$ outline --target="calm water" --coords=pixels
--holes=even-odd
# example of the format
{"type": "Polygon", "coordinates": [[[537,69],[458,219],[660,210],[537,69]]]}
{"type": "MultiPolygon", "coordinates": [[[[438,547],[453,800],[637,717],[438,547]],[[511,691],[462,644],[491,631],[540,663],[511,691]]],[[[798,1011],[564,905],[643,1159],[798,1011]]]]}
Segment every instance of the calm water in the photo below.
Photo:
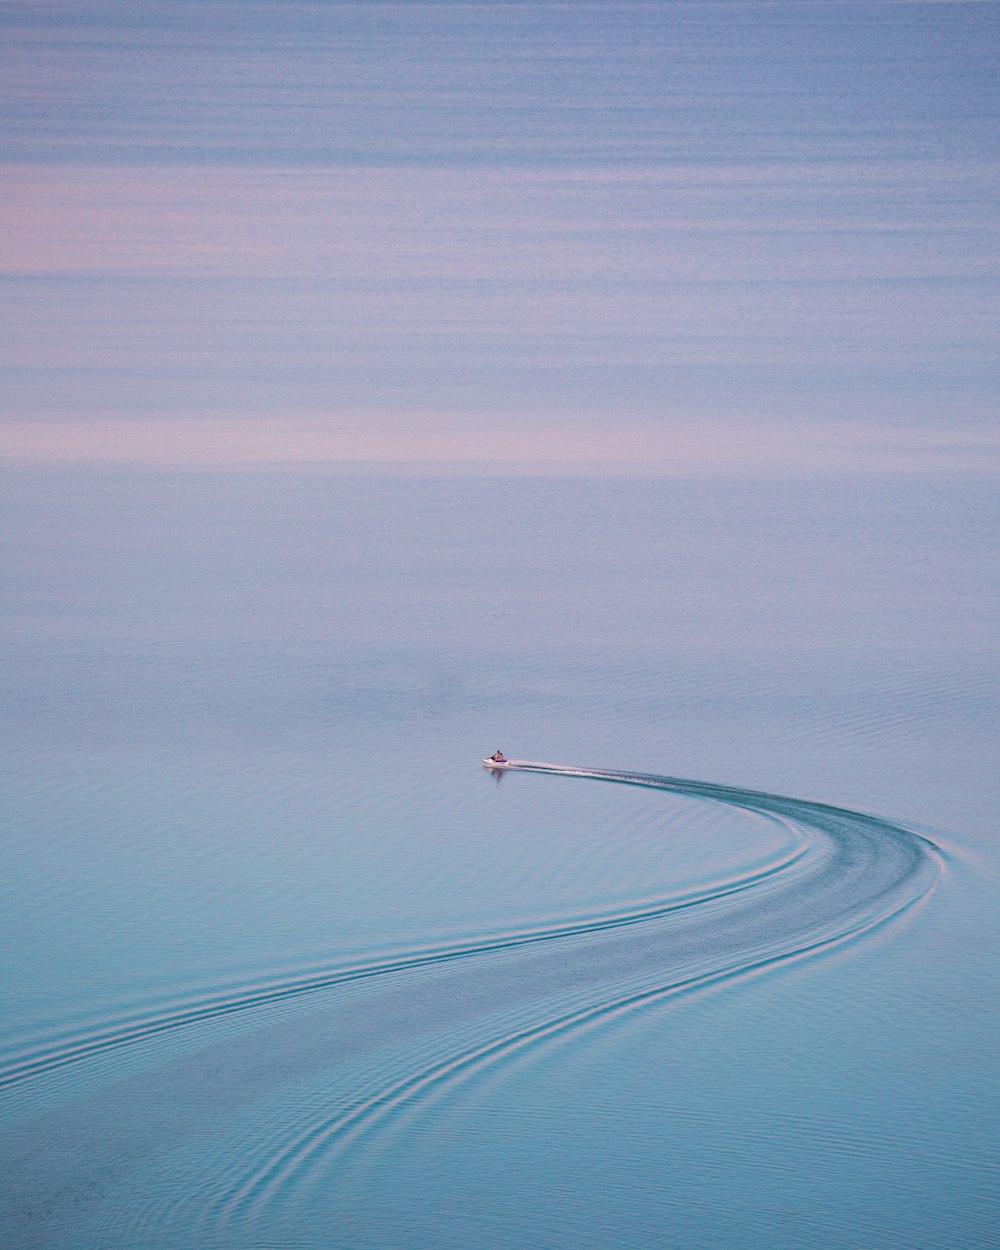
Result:
{"type": "Polygon", "coordinates": [[[997,1246],[997,683],[994,489],[978,480],[689,482],[479,479],[291,473],[103,475],[23,471],[3,478],[4,1014],[0,1037],[5,1173],[0,1245],[39,1250],[518,1247],[973,1250],[997,1246]],[[511,757],[614,772],[613,778],[519,770],[494,779],[478,763],[499,744],[511,757]]]}

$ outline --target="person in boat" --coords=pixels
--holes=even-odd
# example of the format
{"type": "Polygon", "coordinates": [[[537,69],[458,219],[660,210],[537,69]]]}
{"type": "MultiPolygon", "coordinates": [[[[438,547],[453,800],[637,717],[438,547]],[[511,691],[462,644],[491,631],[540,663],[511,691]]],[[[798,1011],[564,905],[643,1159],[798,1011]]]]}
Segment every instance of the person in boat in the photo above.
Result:
{"type": "Polygon", "coordinates": [[[507,762],[502,752],[498,749],[497,751],[491,758],[492,761],[498,763],[505,763],[507,762]]]}

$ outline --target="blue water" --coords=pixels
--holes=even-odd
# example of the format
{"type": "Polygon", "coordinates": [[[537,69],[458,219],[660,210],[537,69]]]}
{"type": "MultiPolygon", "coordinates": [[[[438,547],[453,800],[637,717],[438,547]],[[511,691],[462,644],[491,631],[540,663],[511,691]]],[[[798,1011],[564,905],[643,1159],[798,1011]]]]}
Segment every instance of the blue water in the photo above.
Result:
{"type": "Polygon", "coordinates": [[[3,479],[4,1011],[0,1037],[4,1173],[0,1244],[24,1249],[513,1247],[973,1250],[997,1246],[996,809],[995,500],[989,483],[935,478],[733,482],[472,479],[308,473],[79,474],[25,469],[3,479]],[[514,760],[556,762],[491,776],[479,763],[499,745],[514,760]]]}

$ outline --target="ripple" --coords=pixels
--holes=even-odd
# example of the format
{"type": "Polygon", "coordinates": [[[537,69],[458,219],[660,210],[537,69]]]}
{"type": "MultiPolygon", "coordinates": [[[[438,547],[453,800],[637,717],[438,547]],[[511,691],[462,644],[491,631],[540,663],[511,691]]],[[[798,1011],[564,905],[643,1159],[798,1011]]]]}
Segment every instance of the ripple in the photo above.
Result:
{"type": "MultiPolygon", "coordinates": [[[[735,787],[635,772],[515,761],[510,770],[642,787],[747,811],[784,828],[784,849],[763,864],[706,888],[557,923],[537,923],[442,947],[403,949],[374,958],[179,998],[171,1004],[64,1035],[11,1058],[0,1076],[6,1086],[31,1083],[53,1072],[164,1039],[182,1030],[203,1033],[209,1062],[199,1077],[189,1055],[148,1074],[109,1100],[105,1115],[141,1117],[150,1100],[179,1099],[179,1121],[189,1122],[209,1088],[234,1109],[219,1121],[225,1138],[193,1133],[190,1146],[165,1156],[160,1134],[145,1178],[129,1174],[127,1196],[109,1195],[94,1208],[96,1244],[190,1244],[208,1248],[253,1243],[263,1228],[274,1245],[300,1212],[335,1203],[347,1176],[368,1165],[390,1140],[416,1132],[445,1100],[470,1096],[498,1073],[535,1060],[548,1046],[579,1044],[595,1029],[613,1029],[619,1020],[833,948],[872,931],[928,895],[939,878],[939,856],[932,842],[889,820],[825,804],[735,787]],[[238,1016],[255,1025],[250,1037],[223,1039],[212,1027],[238,1016]],[[267,1097],[246,1103],[247,1082],[256,1082],[262,1053],[268,1054],[267,1097]]],[[[86,1143],[74,1148],[86,1168],[86,1143]]],[[[101,1133],[87,1117],[84,1132],[101,1133]]]]}
{"type": "Polygon", "coordinates": [[[650,906],[566,922],[552,926],[513,930],[442,949],[412,949],[384,959],[328,968],[303,976],[235,988],[203,998],[197,996],[147,1014],[103,1021],[99,1027],[58,1037],[47,1044],[8,1056],[0,1068],[0,1088],[8,1087],[122,1047],[148,1041],[165,1034],[296,997],[326,991],[349,982],[393,974],[548,941],[638,924],[750,889],[775,874],[784,872],[809,852],[803,844],[762,867],[705,890],[657,900],[650,906]]]}
{"type": "MultiPolygon", "coordinates": [[[[797,960],[804,960],[873,931],[927,896],[939,879],[939,857],[933,843],[898,824],[847,809],[747,789],[640,773],[514,761],[511,770],[599,780],[675,792],[753,811],[787,823],[800,837],[797,850],[762,871],[669,905],[519,934],[446,952],[429,953],[345,975],[375,977],[402,974],[391,1006],[412,1030],[389,1056],[350,1055],[340,1039],[353,1010],[372,1011],[369,1000],[341,1004],[339,1018],[329,1017],[331,1049],[345,1057],[344,1067],[310,1086],[310,1096],[284,1102],[237,1147],[219,1153],[228,1163],[211,1174],[210,1193],[199,1193],[198,1230],[200,1245],[229,1245],[262,1227],[281,1227],[288,1213],[335,1191],[334,1176],[364,1165],[367,1155],[433,1113],[436,1101],[475,1086],[505,1064],[528,1062],[541,1048],[583,1038],[593,1029],[613,1027],[620,1018],[797,960]]],[[[143,1220],[171,1223],[177,1214],[174,1205],[144,1209],[143,1220]]]]}

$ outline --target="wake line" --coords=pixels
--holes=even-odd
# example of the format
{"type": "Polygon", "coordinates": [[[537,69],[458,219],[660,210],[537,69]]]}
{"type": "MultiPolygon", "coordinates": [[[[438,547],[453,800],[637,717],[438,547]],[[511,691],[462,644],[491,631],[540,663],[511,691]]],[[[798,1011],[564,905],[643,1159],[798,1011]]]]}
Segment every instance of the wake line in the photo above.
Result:
{"type": "MultiPolygon", "coordinates": [[[[15,1085],[120,1048],[156,1039],[172,1032],[306,995],[316,994],[353,982],[397,974],[565,939],[649,925],[669,915],[695,909],[758,889],[777,878],[785,878],[804,865],[815,848],[808,840],[776,862],[705,892],[661,900],[649,906],[602,917],[499,934],[445,948],[423,949],[385,959],[330,969],[309,976],[282,979],[269,984],[193,1002],[181,1008],[118,1021],[113,1025],[58,1040],[0,1067],[0,1088],[15,1085]]],[[[801,826],[829,834],[835,824],[881,834],[900,845],[937,851],[929,839],[879,818],[816,802],[712,783],[620,770],[593,769],[519,760],[509,762],[508,770],[587,778],[664,790],[686,796],[705,798],[761,814],[795,828],[801,826]]],[[[915,874],[933,858],[921,852],[910,867],[915,874]]]]}
{"type": "MultiPolygon", "coordinates": [[[[788,854],[762,868],[709,890],[659,901],[653,905],[608,916],[504,933],[446,948],[425,949],[393,958],[325,970],[310,977],[285,979],[241,993],[210,997],[178,1010],[156,1013],[138,1020],[120,1020],[113,1029],[98,1029],[39,1049],[0,1068],[0,1089],[13,1086],[117,1049],[155,1039],[175,1031],[280,1002],[326,991],[349,983],[406,972],[552,941],[638,925],[751,890],[777,875],[786,873],[809,854],[809,847],[801,844],[788,854]]],[[[517,765],[537,771],[554,771],[549,765],[517,765]]]]}
{"type": "Polygon", "coordinates": [[[329,1149],[345,1150],[376,1130],[381,1122],[393,1116],[404,1104],[435,1089],[466,1078],[513,1055],[587,1027],[596,1026],[614,1016],[701,990],[834,947],[877,928],[914,904],[908,899],[892,912],[869,923],[782,954],[748,960],[599,1003],[516,1031],[431,1065],[364,1100],[338,1119],[321,1121],[282,1149],[278,1158],[243,1186],[240,1193],[226,1203],[230,1217],[259,1219],[275,1186],[298,1176],[329,1149]]]}
{"type": "Polygon", "coordinates": [[[841,816],[924,843],[937,859],[941,849],[929,838],[897,823],[853,810],[813,800],[800,799],[769,792],[668,776],[627,771],[579,767],[532,761],[509,760],[508,770],[595,779],[669,791],[687,796],[708,798],[737,807],[776,816],[792,814],[801,818],[808,812],[841,816]]]}
{"type": "MultiPolygon", "coordinates": [[[[619,1015],[729,982],[779,964],[813,956],[874,931],[925,898],[938,882],[937,848],[926,838],[889,821],[831,805],[734,787],[631,772],[575,768],[525,761],[511,761],[510,769],[631,784],[697,796],[800,823],[827,842],[828,857],[805,882],[770,875],[776,915],[773,932],[757,933],[745,901],[734,899],[729,906],[744,913],[704,963],[686,953],[674,954],[679,964],[670,970],[667,956],[678,946],[676,928],[659,938],[659,948],[637,946],[627,934],[606,933],[603,942],[627,942],[630,948],[605,968],[617,973],[599,996],[574,1008],[557,1010],[531,1022],[522,1021],[499,1036],[485,1037],[456,1050],[451,1034],[444,1034],[442,1055],[354,1097],[338,1111],[301,1120],[269,1159],[217,1198],[217,1212],[227,1224],[240,1220],[253,1227],[267,1205],[297,1183],[370,1137],[413,1102],[450,1089],[516,1054],[598,1025],[619,1015]],[[631,955],[655,955],[647,974],[633,973],[631,955]],[[837,888],[852,880],[858,883],[857,897],[837,902],[837,888]],[[825,899],[827,912],[809,894],[825,899]],[[880,881],[878,867],[887,873],[880,881]]],[[[726,927],[716,915],[700,918],[691,918],[697,949],[701,927],[710,935],[726,927]]],[[[575,957],[571,950],[562,956],[562,968],[575,957]]]]}
{"type": "MultiPolygon", "coordinates": [[[[225,1246],[251,1242],[279,1206],[297,1207],[321,1186],[334,1203],[341,1191],[332,1174],[367,1163],[393,1134],[405,1133],[409,1121],[520,1054],[533,1059],[544,1047],[565,1043],[622,1017],[821,952],[871,932],[926,897],[938,882],[938,852],[929,840],[884,819],[817,802],[666,776],[515,761],[511,769],[655,788],[748,810],[789,826],[802,842],[762,869],[701,894],[633,908],[622,914],[471,941],[444,951],[404,951],[391,958],[272,983],[159,1017],[148,1034],[368,978],[371,994],[331,994],[315,1017],[264,1020],[270,1078],[289,1096],[262,1104],[253,1122],[224,1123],[212,1155],[199,1154],[196,1177],[182,1161],[179,1174],[189,1182],[187,1203],[178,1204],[175,1189],[156,1181],[139,1210],[133,1202],[111,1210],[103,1235],[108,1244],[132,1244],[121,1225],[163,1232],[196,1214],[198,1234],[184,1243],[225,1246]]],[[[199,1118],[209,1079],[214,1100],[242,1094],[248,1077],[258,1080],[261,1047],[256,1036],[194,1070],[189,1112],[199,1118]]],[[[169,1064],[165,1076],[137,1083],[130,1097],[139,1114],[147,1103],[184,1095],[169,1064]]],[[[146,1036],[137,1025],[111,1045],[123,1045],[146,1036]]],[[[105,1118],[117,1125],[122,1106],[113,1099],[105,1118]]],[[[95,1049],[101,1042],[93,1037],[80,1043],[95,1049]]]]}

